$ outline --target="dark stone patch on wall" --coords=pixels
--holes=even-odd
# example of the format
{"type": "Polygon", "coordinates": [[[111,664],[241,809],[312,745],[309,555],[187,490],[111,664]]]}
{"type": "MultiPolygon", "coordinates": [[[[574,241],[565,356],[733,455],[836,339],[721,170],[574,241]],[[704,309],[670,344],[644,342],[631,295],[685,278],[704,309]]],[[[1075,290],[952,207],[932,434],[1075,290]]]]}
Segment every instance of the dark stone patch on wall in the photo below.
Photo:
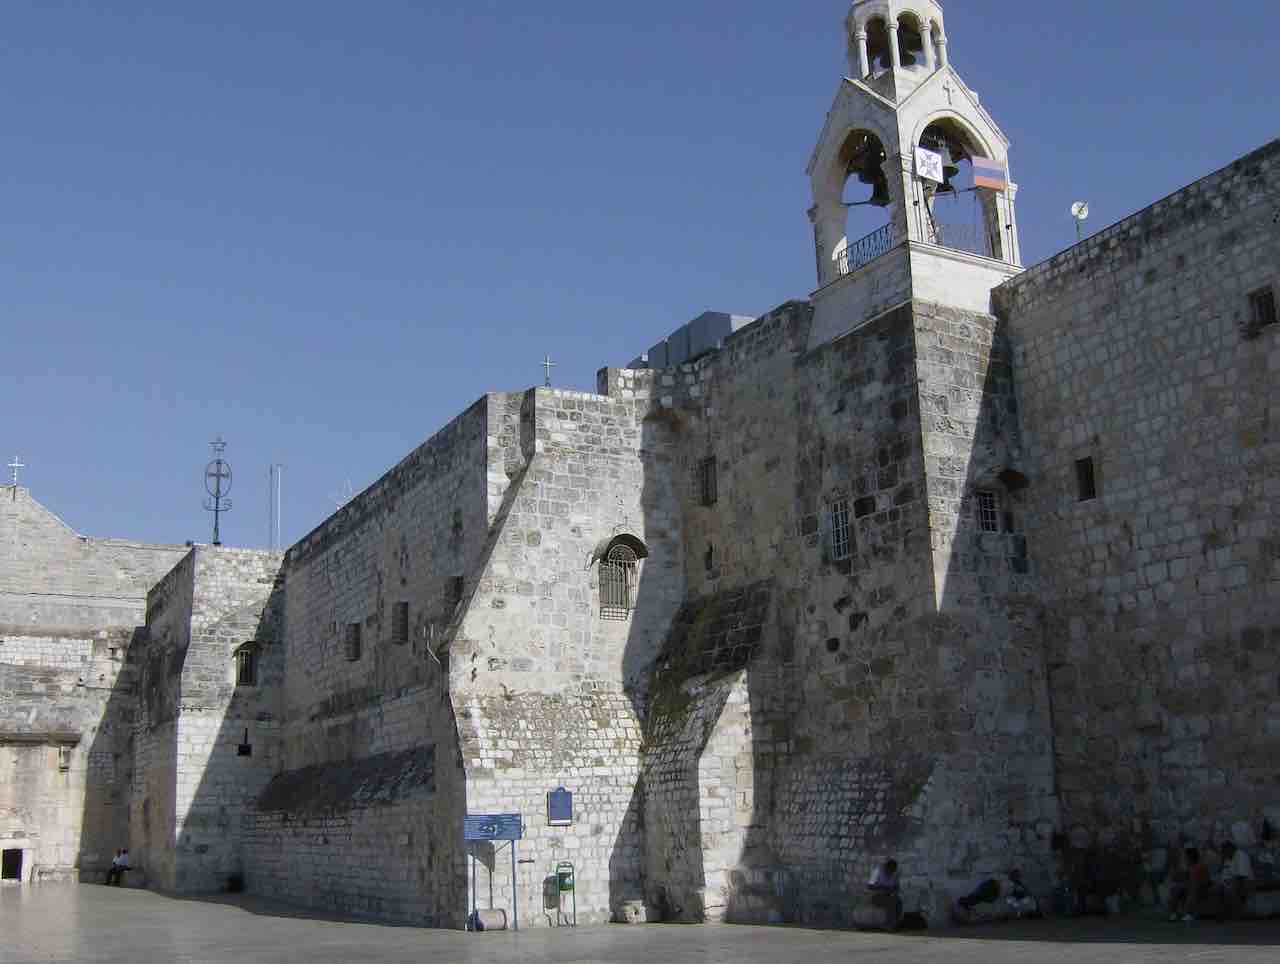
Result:
{"type": "Polygon", "coordinates": [[[396,752],[373,755],[349,762],[312,766],[280,774],[268,784],[256,801],[257,810],[265,812],[281,812],[299,815],[318,815],[379,805],[390,805],[415,796],[434,793],[435,787],[435,747],[431,745],[396,752]]]}

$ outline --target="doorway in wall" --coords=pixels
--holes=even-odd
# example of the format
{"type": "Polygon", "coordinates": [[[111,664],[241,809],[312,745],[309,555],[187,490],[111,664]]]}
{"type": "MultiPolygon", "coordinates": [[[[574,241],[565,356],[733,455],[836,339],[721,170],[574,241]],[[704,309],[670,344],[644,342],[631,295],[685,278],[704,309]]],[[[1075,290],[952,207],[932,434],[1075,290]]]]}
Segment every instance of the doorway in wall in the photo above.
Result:
{"type": "Polygon", "coordinates": [[[5,849],[0,860],[0,879],[9,880],[22,880],[23,853],[22,849],[5,849]]]}

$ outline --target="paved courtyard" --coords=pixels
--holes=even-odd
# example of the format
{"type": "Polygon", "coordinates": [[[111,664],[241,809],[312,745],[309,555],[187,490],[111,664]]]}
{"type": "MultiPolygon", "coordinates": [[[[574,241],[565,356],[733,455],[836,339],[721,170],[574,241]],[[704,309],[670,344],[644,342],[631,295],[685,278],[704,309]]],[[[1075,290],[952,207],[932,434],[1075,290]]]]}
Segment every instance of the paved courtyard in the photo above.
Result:
{"type": "Polygon", "coordinates": [[[621,926],[477,935],[316,919],[289,908],[250,898],[203,901],[170,898],[139,890],[64,885],[0,889],[0,962],[112,962],[182,964],[301,962],[308,964],[367,961],[404,962],[554,962],[560,964],[615,961],[651,964],[745,964],[802,961],[807,964],[864,960],[869,964],[920,962],[946,964],[1001,964],[1101,962],[1269,962],[1280,960],[1280,921],[1185,925],[1135,919],[1054,921],[990,926],[986,928],[894,935],[730,926],[621,926]]]}

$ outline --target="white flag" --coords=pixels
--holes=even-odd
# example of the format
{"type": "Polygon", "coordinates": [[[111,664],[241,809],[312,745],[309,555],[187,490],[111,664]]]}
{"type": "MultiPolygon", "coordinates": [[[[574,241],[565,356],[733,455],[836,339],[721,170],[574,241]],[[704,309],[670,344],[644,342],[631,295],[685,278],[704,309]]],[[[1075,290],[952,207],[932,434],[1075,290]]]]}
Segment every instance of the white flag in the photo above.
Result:
{"type": "Polygon", "coordinates": [[[915,159],[917,175],[922,178],[941,184],[944,180],[942,159],[941,154],[918,146],[915,151],[915,159]]]}

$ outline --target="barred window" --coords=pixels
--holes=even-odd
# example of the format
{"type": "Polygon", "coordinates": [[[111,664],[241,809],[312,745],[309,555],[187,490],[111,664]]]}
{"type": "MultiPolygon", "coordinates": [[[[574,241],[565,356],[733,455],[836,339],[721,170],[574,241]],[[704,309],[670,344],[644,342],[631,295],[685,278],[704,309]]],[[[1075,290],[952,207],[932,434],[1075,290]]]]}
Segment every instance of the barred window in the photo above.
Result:
{"type": "Polygon", "coordinates": [[[841,561],[849,558],[851,553],[849,521],[849,506],[847,500],[842,499],[832,504],[831,511],[832,535],[831,545],[833,561],[841,561]]]}
{"type": "Polygon", "coordinates": [[[700,503],[705,506],[710,506],[716,503],[718,499],[717,463],[714,456],[700,460],[697,469],[697,490],[700,503]]]}
{"type": "Polygon", "coordinates": [[[623,620],[629,618],[634,605],[635,580],[638,563],[637,554],[627,546],[617,545],[611,548],[599,567],[601,618],[623,620]]]}
{"type": "Polygon", "coordinates": [[[398,602],[393,606],[391,637],[394,645],[406,645],[409,640],[409,604],[405,602],[398,602]]]}
{"type": "Polygon", "coordinates": [[[358,661],[361,655],[362,627],[361,623],[355,622],[347,625],[344,643],[344,656],[347,661],[358,661]]]}
{"type": "Polygon", "coordinates": [[[979,529],[984,532],[1000,532],[1000,525],[999,499],[996,492],[989,490],[979,490],[977,494],[977,519],[979,529]]]}
{"type": "Polygon", "coordinates": [[[1278,318],[1275,294],[1271,287],[1266,287],[1249,293],[1251,320],[1252,327],[1259,328],[1276,323],[1278,318]]]}
{"type": "Polygon", "coordinates": [[[251,644],[247,644],[235,652],[236,686],[257,686],[257,651],[251,644]]]}

